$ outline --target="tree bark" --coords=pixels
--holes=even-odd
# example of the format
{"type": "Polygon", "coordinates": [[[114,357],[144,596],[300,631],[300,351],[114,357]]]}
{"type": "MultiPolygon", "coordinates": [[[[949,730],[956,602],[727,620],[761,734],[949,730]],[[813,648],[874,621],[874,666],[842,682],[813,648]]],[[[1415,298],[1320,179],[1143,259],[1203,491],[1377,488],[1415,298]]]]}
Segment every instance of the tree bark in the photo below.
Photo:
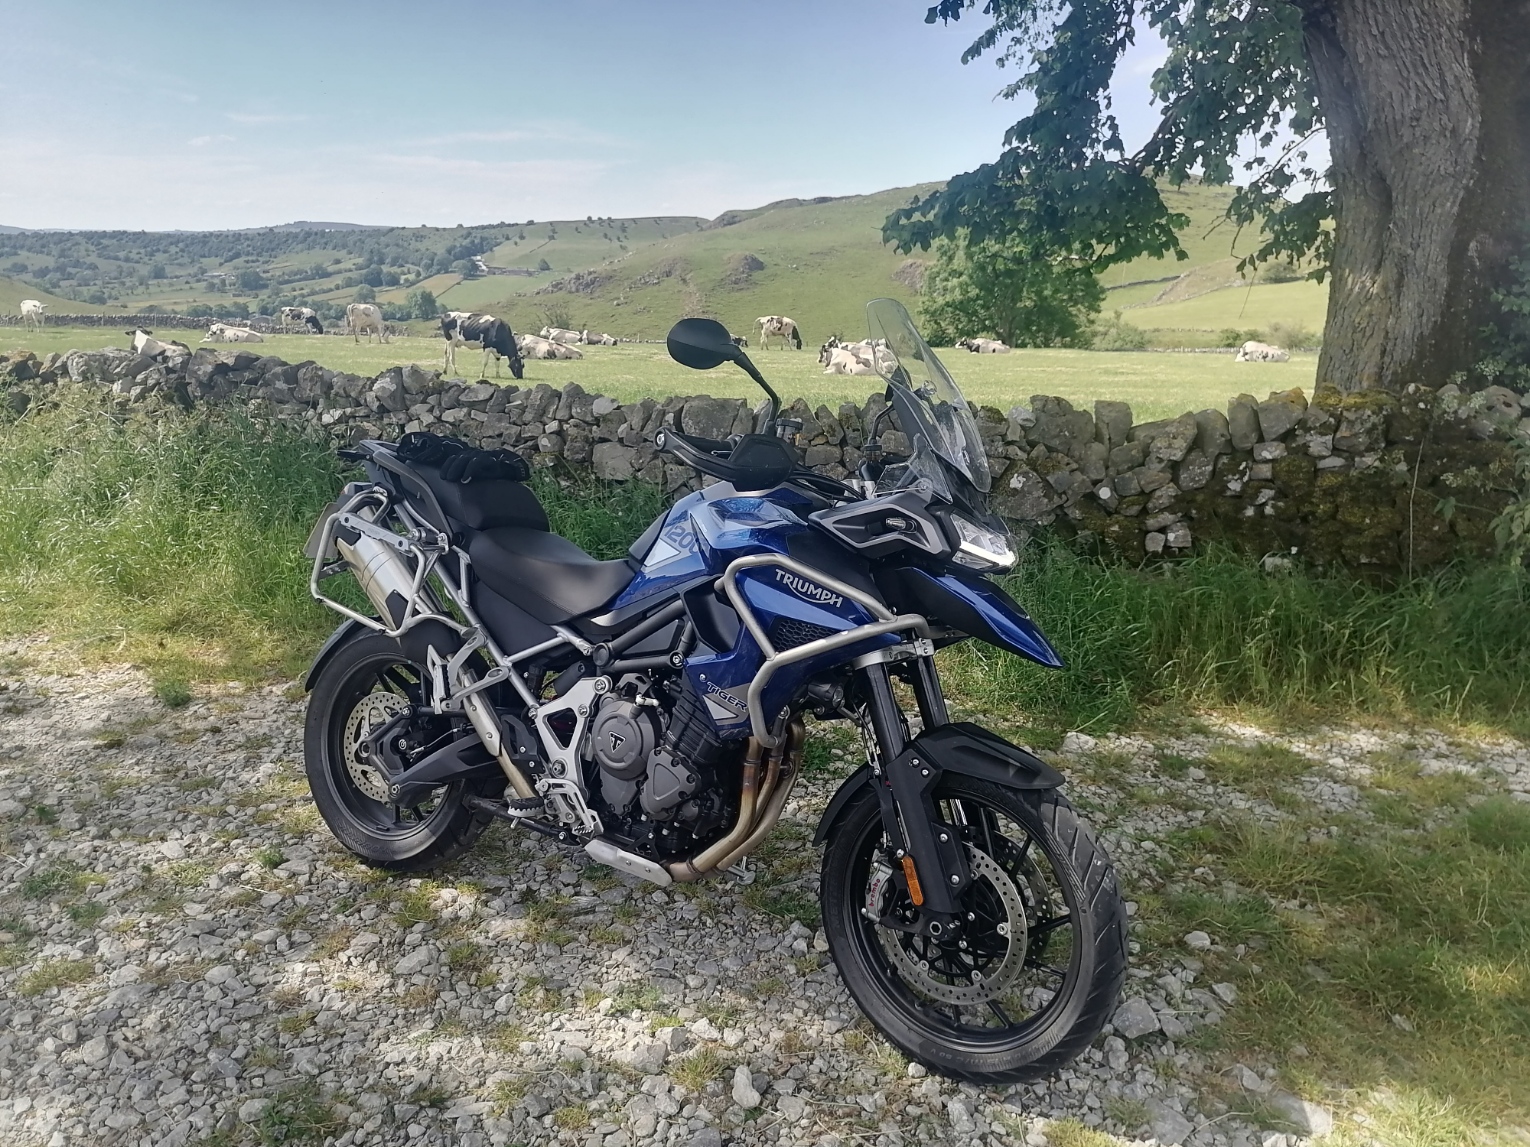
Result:
{"type": "Polygon", "coordinates": [[[1303,10],[1306,46],[1330,140],[1336,224],[1328,315],[1317,381],[1346,391],[1370,387],[1397,389],[1414,380],[1439,385],[1481,358],[1481,329],[1493,316],[1491,294],[1506,280],[1509,259],[1523,248],[1530,195],[1530,0],[1295,0],[1303,10]]]}

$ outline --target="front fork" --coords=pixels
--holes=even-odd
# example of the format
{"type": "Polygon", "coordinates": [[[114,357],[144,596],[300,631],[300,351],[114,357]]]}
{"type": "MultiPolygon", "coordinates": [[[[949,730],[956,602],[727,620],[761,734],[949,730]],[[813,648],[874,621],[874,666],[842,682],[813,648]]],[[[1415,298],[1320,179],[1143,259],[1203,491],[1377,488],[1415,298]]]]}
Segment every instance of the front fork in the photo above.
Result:
{"type": "MultiPolygon", "coordinates": [[[[917,740],[910,739],[886,663],[878,662],[861,668],[868,742],[866,746],[896,879],[920,912],[919,931],[945,939],[961,925],[959,898],[972,878],[958,829],[944,822],[932,796],[942,771],[920,751],[917,740]]],[[[932,656],[915,658],[911,683],[924,730],[945,724],[950,720],[932,656]]]]}

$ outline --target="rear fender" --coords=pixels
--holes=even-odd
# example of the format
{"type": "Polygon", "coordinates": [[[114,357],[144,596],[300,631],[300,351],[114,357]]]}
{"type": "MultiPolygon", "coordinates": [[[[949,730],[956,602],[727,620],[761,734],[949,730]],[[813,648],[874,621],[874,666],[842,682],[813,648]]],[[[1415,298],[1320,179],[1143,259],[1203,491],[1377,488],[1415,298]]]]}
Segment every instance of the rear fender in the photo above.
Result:
{"type": "MultiPolygon", "coordinates": [[[[461,638],[439,621],[427,620],[413,626],[397,639],[405,655],[416,664],[426,665],[428,649],[433,646],[443,658],[449,658],[461,645],[461,638]]],[[[374,631],[355,619],[347,619],[328,638],[317,654],[304,680],[304,692],[311,692],[324,668],[338,650],[348,641],[374,631]]]]}
{"type": "MultiPolygon", "coordinates": [[[[972,723],[963,722],[937,726],[911,741],[903,757],[915,754],[927,765],[940,772],[954,772],[1016,790],[1056,789],[1066,782],[1063,775],[1031,753],[972,723]]],[[[851,802],[863,792],[870,793],[875,779],[869,767],[863,767],[844,781],[829,803],[820,821],[814,840],[815,845],[823,845],[851,802]]]]}
{"type": "Polygon", "coordinates": [[[327,639],[316,655],[304,680],[304,692],[311,692],[324,668],[336,651],[355,635],[370,631],[360,622],[353,619],[346,619],[327,639]]]}

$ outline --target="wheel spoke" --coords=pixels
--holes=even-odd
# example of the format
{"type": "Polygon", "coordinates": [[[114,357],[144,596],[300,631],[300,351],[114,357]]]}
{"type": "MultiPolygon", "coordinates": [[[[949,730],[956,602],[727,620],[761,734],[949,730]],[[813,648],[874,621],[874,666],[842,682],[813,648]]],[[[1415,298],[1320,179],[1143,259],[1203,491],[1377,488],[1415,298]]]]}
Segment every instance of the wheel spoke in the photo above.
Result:
{"type": "Polygon", "coordinates": [[[997,1000],[988,1000],[989,1009],[1004,1027],[1012,1026],[1012,1021],[997,1000]]]}
{"type": "Polygon", "coordinates": [[[1030,926],[1030,932],[1032,936],[1040,936],[1048,934],[1057,928],[1071,923],[1072,919],[1071,915],[1063,914],[1030,926]]]}

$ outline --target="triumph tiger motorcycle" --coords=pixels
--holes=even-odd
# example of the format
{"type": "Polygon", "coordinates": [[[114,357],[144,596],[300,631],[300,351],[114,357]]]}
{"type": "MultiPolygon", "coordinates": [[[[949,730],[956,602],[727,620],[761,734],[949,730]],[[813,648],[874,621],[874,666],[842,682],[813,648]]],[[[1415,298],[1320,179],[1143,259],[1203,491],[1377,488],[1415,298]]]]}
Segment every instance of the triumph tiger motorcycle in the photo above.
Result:
{"type": "Polygon", "coordinates": [[[720,323],[686,318],[667,337],[671,357],[697,370],[734,362],[767,392],[751,433],[718,442],[663,428],[656,448],[715,481],[679,500],[617,560],[599,561],[551,531],[519,456],[425,435],[361,443],[343,454],[366,469],[317,523],[309,544],[314,597],[347,616],[311,667],[304,753],[313,799],[336,838],[369,865],[423,872],[463,853],[493,820],[506,820],[660,887],[735,872],[774,828],[802,772],[806,718],[849,721],[860,731],[866,762],[832,796],[818,828],[822,924],[841,978],[869,1019],[905,1055],[945,1075],[987,1084],[1033,1079],[1061,1067],[1088,1046],[1112,1013],[1126,969],[1126,920],[1111,862],[1061,793],[1063,777],[1045,762],[979,726],[950,720],[934,658],[938,649],[971,638],[1053,668],[1062,660],[1026,613],[991,577],[1016,563],[1006,527],[986,506],[990,476],[976,422],[957,387],[897,301],[868,304],[872,345],[889,404],[870,426],[859,474],[844,482],[802,467],[777,395],[720,323]],[[349,571],[375,612],[354,610],[322,589],[324,579],[349,571]],[[892,411],[910,447],[907,456],[884,455],[879,437],[892,411]]]}

